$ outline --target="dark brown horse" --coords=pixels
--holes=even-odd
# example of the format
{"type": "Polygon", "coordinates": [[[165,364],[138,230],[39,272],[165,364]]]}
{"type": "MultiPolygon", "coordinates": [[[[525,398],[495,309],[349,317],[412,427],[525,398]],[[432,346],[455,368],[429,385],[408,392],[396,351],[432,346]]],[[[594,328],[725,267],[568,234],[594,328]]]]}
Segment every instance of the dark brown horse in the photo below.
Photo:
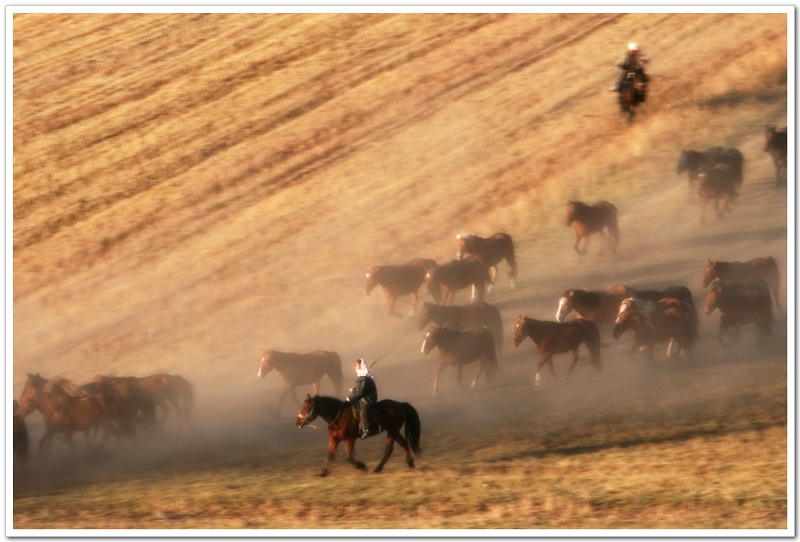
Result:
{"type": "Polygon", "coordinates": [[[433,323],[439,326],[464,331],[476,327],[485,327],[491,331],[494,337],[498,355],[502,355],[503,347],[503,323],[499,310],[494,306],[484,302],[479,302],[464,306],[446,306],[438,305],[424,301],[419,320],[419,330],[424,330],[429,324],[433,323]]]}
{"type": "Polygon", "coordinates": [[[713,199],[716,216],[723,218],[726,212],[730,214],[731,210],[730,203],[735,200],[738,195],[736,188],[736,179],[734,175],[734,170],[727,164],[718,164],[714,167],[703,172],[698,175],[698,193],[701,197],[702,201],[702,205],[700,222],[702,225],[705,221],[705,213],[708,202],[713,199]]]}
{"type": "Polygon", "coordinates": [[[58,432],[63,434],[70,448],[75,450],[72,434],[76,432],[84,432],[88,446],[90,431],[97,427],[104,427],[109,435],[113,435],[121,446],[123,441],[115,424],[118,414],[113,398],[101,393],[94,393],[79,397],[72,397],[56,392],[46,392],[26,383],[20,398],[18,415],[24,417],[36,410],[43,414],[46,430],[39,442],[40,453],[58,432]]]}
{"type": "Polygon", "coordinates": [[[601,372],[600,339],[598,328],[592,321],[580,318],[574,319],[564,323],[537,320],[520,315],[515,326],[512,343],[516,348],[526,337],[530,337],[536,345],[541,357],[536,367],[535,376],[535,385],[539,386],[541,382],[540,372],[544,365],[549,364],[554,380],[558,379],[552,362],[553,354],[569,352],[572,354],[572,363],[568,369],[567,380],[578,362],[578,347],[582,344],[586,344],[591,354],[591,362],[597,371],[601,372]]]}
{"type": "Polygon", "coordinates": [[[634,290],[621,284],[614,284],[600,291],[589,291],[582,289],[565,290],[559,301],[556,317],[557,322],[563,322],[568,314],[574,311],[578,317],[593,321],[600,330],[604,324],[614,322],[619,309],[620,304],[624,299],[636,295],[634,290]]]}
{"type": "Polygon", "coordinates": [[[435,326],[428,327],[421,349],[422,353],[426,355],[434,348],[438,348],[438,359],[439,363],[434,377],[433,390],[435,396],[438,392],[438,383],[441,372],[448,365],[456,367],[458,384],[463,390],[462,375],[462,367],[475,361],[480,361],[478,372],[469,388],[470,391],[474,389],[480,376],[485,370],[488,382],[493,382],[498,371],[495,341],[492,332],[485,328],[476,328],[466,331],[461,331],[435,326]]]}
{"type": "Polygon", "coordinates": [[[425,278],[426,287],[436,303],[445,306],[451,303],[457,291],[471,286],[473,290],[472,302],[483,300],[487,285],[492,284],[488,263],[480,256],[470,255],[462,259],[454,260],[428,271],[425,278]]]}
{"type": "MultiPolygon", "coordinates": [[[[457,234],[456,239],[456,259],[462,259],[467,254],[475,254],[483,257],[490,267],[492,283],[496,280],[498,264],[505,259],[509,267],[509,281],[511,289],[515,288],[517,270],[513,240],[509,234],[500,232],[486,238],[470,234],[457,234]]],[[[491,293],[492,284],[488,288],[491,293]]]]}
{"type": "Polygon", "coordinates": [[[647,85],[645,74],[641,67],[630,67],[627,72],[627,76],[620,85],[618,98],[621,111],[626,117],[626,120],[630,123],[633,119],[637,107],[646,101],[647,85]]]}
{"type": "Polygon", "coordinates": [[[387,305],[386,316],[402,317],[402,314],[394,312],[394,308],[397,298],[408,295],[412,296],[412,306],[408,316],[413,316],[416,311],[419,288],[424,284],[426,272],[437,267],[437,263],[431,259],[415,259],[403,265],[368,266],[364,288],[364,293],[368,296],[377,284],[381,286],[387,299],[387,305]]]}
{"type": "Polygon", "coordinates": [[[149,393],[157,407],[163,411],[163,415],[159,423],[164,424],[173,408],[176,412],[180,422],[186,422],[190,419],[194,404],[194,393],[193,386],[183,376],[162,373],[136,378],[137,384],[149,393]]]}
{"type": "Polygon", "coordinates": [[[694,307],[694,301],[691,291],[685,286],[681,286],[673,285],[661,290],[652,289],[644,290],[635,289],[633,295],[634,298],[639,300],[646,301],[656,302],[666,298],[675,298],[687,302],[690,306],[694,307]]]}
{"type": "Polygon", "coordinates": [[[769,154],[773,162],[775,170],[775,184],[776,188],[785,187],[787,179],[787,150],[788,146],[787,139],[787,131],[786,126],[780,129],[770,126],[765,129],[765,144],[764,151],[769,154]]]}
{"type": "Polygon", "coordinates": [[[619,241],[619,232],[616,206],[607,201],[601,201],[591,205],[578,201],[569,200],[567,204],[566,225],[573,227],[575,234],[574,248],[579,254],[586,253],[589,235],[593,233],[599,233],[604,237],[603,229],[607,230],[609,234],[609,248],[615,254],[619,241]],[[582,238],[584,241],[583,250],[578,247],[582,238]]]}
{"type": "Polygon", "coordinates": [[[137,377],[128,376],[124,377],[97,375],[90,382],[80,387],[86,393],[101,393],[113,399],[118,412],[118,416],[115,424],[119,430],[131,439],[135,436],[138,426],[148,434],[152,434],[157,431],[156,412],[156,402],[149,391],[141,386],[137,377]]]}
{"type": "Polygon", "coordinates": [[[679,353],[692,354],[694,350],[694,344],[698,336],[699,319],[694,305],[679,299],[667,297],[654,302],[631,298],[626,299],[621,303],[613,334],[614,339],[618,339],[626,331],[630,329],[634,334],[634,348],[644,347],[648,361],[653,361],[653,352],[655,344],[669,342],[667,352],[668,358],[679,353]]]}
{"type": "Polygon", "coordinates": [[[752,277],[758,277],[764,280],[772,291],[777,309],[781,311],[781,305],[778,298],[780,286],[780,273],[776,261],[773,257],[760,257],[744,262],[728,262],[707,260],[702,283],[705,288],[717,277],[724,282],[733,282],[752,277]]]}
{"type": "Polygon", "coordinates": [[[295,387],[299,385],[311,385],[314,395],[319,394],[319,385],[323,376],[327,375],[334,384],[336,395],[340,395],[342,387],[342,372],[340,356],[335,352],[319,350],[303,354],[278,352],[274,350],[263,351],[258,377],[263,379],[274,368],[280,375],[283,382],[284,388],[278,402],[276,415],[280,415],[281,407],[287,395],[291,395],[298,407],[301,405],[295,393],[295,387]]]}
{"type": "Polygon", "coordinates": [[[770,294],[768,285],[762,278],[752,277],[740,281],[725,283],[719,279],[715,279],[710,285],[706,300],[705,312],[709,315],[718,308],[720,312],[720,319],[718,339],[724,346],[723,337],[729,332],[730,328],[734,328],[734,341],[738,343],[741,326],[754,323],[759,332],[759,341],[766,337],[772,337],[773,318],[770,294]]]}
{"type": "MultiPolygon", "coordinates": [[[[331,461],[340,442],[345,441],[346,460],[357,469],[368,470],[365,464],[352,458],[356,440],[360,438],[359,419],[355,413],[353,405],[337,398],[307,395],[301,410],[296,419],[295,424],[299,429],[308,425],[318,417],[323,419],[328,425],[329,441],[325,464],[319,476],[324,477],[329,473],[331,461]]],[[[372,472],[379,473],[392,453],[395,440],[405,452],[408,468],[415,468],[412,452],[420,456],[421,452],[420,443],[421,425],[418,413],[412,404],[385,399],[378,402],[372,410],[378,424],[379,432],[387,431],[387,438],[383,458],[372,472]],[[404,437],[399,431],[404,425],[404,437]]]]}
{"type": "Polygon", "coordinates": [[[738,149],[732,148],[712,147],[703,152],[691,150],[682,150],[676,169],[677,174],[687,173],[690,189],[701,173],[709,171],[719,164],[726,164],[730,169],[730,174],[734,184],[737,188],[741,184],[743,177],[743,171],[744,159],[742,154],[738,149]]]}

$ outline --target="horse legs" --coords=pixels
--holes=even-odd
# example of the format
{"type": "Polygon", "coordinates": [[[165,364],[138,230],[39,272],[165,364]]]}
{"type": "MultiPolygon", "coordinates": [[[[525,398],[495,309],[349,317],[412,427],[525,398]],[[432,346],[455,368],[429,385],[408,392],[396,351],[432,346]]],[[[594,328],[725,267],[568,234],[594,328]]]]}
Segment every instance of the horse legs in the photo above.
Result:
{"type": "MultiPolygon", "coordinates": [[[[574,249],[578,254],[582,254],[582,252],[579,247],[580,242],[583,237],[584,237],[580,232],[576,230],[575,232],[575,236],[574,249]]],[[[584,249],[583,253],[585,253],[585,249],[587,244],[588,244],[588,239],[587,237],[587,241],[584,242],[584,249]]]]}
{"type": "Polygon", "coordinates": [[[49,428],[48,427],[43,435],[40,439],[38,447],[38,453],[41,455],[52,440],[55,435],[55,431],[49,428]]]}
{"type": "Polygon", "coordinates": [[[346,452],[346,460],[356,468],[360,470],[367,470],[366,466],[363,462],[354,460],[353,456],[355,441],[354,439],[345,440],[346,452]]]}
{"type": "MultiPolygon", "coordinates": [[[[569,379],[571,375],[573,370],[577,364],[578,362],[578,355],[577,348],[571,351],[572,361],[567,373],[566,379],[569,379]]],[[[550,364],[551,366],[552,369],[552,360],[550,364]]]]}
{"type": "Polygon", "coordinates": [[[412,307],[408,314],[410,318],[411,317],[415,316],[418,302],[418,291],[414,291],[411,295],[412,295],[412,307]]]}
{"type": "Polygon", "coordinates": [[[279,398],[279,399],[275,416],[278,417],[281,412],[282,405],[286,397],[291,393],[292,393],[297,404],[297,399],[295,394],[294,396],[294,386],[287,384],[284,386],[284,390],[279,398]]]}
{"type": "Polygon", "coordinates": [[[433,394],[435,397],[438,393],[438,384],[440,376],[445,367],[445,364],[441,363],[439,363],[439,364],[436,371],[434,377],[433,390],[433,394]]]}
{"type": "Polygon", "coordinates": [[[540,374],[541,370],[545,364],[549,364],[554,380],[558,380],[552,363],[552,354],[549,353],[542,355],[542,356],[536,368],[535,379],[535,386],[541,386],[541,376],[540,374]]]}
{"type": "Polygon", "coordinates": [[[457,363],[456,367],[457,373],[457,381],[460,389],[463,391],[464,389],[462,377],[462,365],[457,363]]]}
{"type": "Polygon", "coordinates": [[[385,449],[383,457],[379,463],[372,472],[374,473],[380,473],[388,459],[391,455],[393,450],[394,439],[390,433],[387,437],[385,449]]]}
{"type": "Polygon", "coordinates": [[[701,212],[700,223],[701,225],[705,223],[705,213],[708,201],[708,196],[704,194],[702,196],[702,203],[701,212]]]}
{"type": "Polygon", "coordinates": [[[396,304],[396,298],[391,295],[387,290],[386,292],[387,302],[387,306],[386,317],[397,317],[402,318],[402,315],[394,312],[395,302],[396,304]]]}
{"type": "Polygon", "coordinates": [[[475,377],[468,390],[469,391],[473,391],[476,386],[478,380],[482,373],[484,369],[484,364],[482,359],[479,365],[479,367],[478,372],[475,377]]]}
{"type": "Polygon", "coordinates": [[[324,477],[328,475],[330,468],[330,464],[338,446],[339,440],[331,436],[329,443],[325,461],[323,468],[319,474],[320,477],[324,477]]]}

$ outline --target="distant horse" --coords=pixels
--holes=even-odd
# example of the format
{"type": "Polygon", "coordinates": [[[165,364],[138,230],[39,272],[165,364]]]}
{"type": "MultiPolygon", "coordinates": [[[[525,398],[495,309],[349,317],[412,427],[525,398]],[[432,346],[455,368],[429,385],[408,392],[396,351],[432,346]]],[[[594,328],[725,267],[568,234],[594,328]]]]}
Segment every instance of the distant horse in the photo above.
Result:
{"type": "MultiPolygon", "coordinates": [[[[301,410],[296,419],[295,424],[299,429],[308,425],[318,417],[322,418],[328,425],[329,441],[327,454],[324,466],[319,476],[324,477],[329,473],[331,461],[340,442],[345,441],[347,461],[359,470],[368,470],[365,464],[352,458],[356,440],[360,438],[359,419],[355,413],[353,405],[336,398],[307,395],[301,410]]],[[[387,438],[383,458],[372,472],[379,473],[392,453],[395,440],[405,452],[408,468],[415,468],[412,452],[417,455],[421,454],[420,442],[421,425],[418,413],[412,404],[385,399],[378,402],[372,410],[379,427],[379,432],[387,431],[387,438]],[[400,429],[404,426],[404,436],[400,434],[400,429]]]]}
{"type": "Polygon", "coordinates": [[[27,462],[29,455],[29,434],[24,419],[19,413],[19,404],[17,400],[13,400],[13,432],[12,449],[14,454],[23,462],[27,462]]]}
{"type": "Polygon", "coordinates": [[[695,307],[691,291],[685,286],[672,285],[662,290],[641,290],[635,289],[632,297],[639,300],[646,301],[656,302],[666,298],[673,298],[687,302],[690,306],[695,307]]]}
{"type": "Polygon", "coordinates": [[[648,361],[653,361],[653,352],[655,344],[669,341],[667,353],[668,358],[682,351],[687,354],[693,354],[694,344],[698,336],[699,319],[694,305],[679,299],[668,297],[654,302],[631,298],[626,299],[621,303],[613,334],[614,339],[618,339],[626,331],[630,329],[634,334],[634,348],[644,347],[648,361]]]}
{"type": "Polygon", "coordinates": [[[628,69],[626,77],[620,85],[618,98],[621,111],[629,123],[633,120],[637,106],[646,101],[647,85],[643,69],[637,66],[628,69]]]}
{"type": "Polygon", "coordinates": [[[176,412],[180,421],[185,422],[189,420],[194,406],[194,393],[193,386],[183,376],[162,373],[136,378],[137,384],[151,395],[156,406],[161,409],[164,413],[159,423],[164,424],[173,408],[176,412]]]}
{"type": "Polygon", "coordinates": [[[718,278],[725,282],[733,282],[752,277],[758,277],[764,280],[772,291],[777,309],[781,311],[781,305],[778,298],[780,286],[780,273],[776,261],[773,257],[760,257],[744,262],[732,261],[734,262],[713,261],[707,258],[707,264],[705,268],[702,283],[704,287],[708,287],[713,280],[718,278]]]}
{"type": "MultiPolygon", "coordinates": [[[[461,259],[467,254],[474,254],[484,257],[490,267],[492,282],[496,280],[498,263],[505,259],[509,267],[509,280],[511,289],[515,288],[516,275],[517,271],[514,247],[512,237],[506,233],[496,233],[487,239],[471,234],[457,234],[456,239],[456,245],[457,249],[456,258],[461,259]]],[[[489,289],[490,293],[492,285],[489,289]]]]}
{"type": "Polygon", "coordinates": [[[573,226],[575,234],[574,248],[579,254],[586,253],[588,242],[588,236],[593,233],[599,233],[604,237],[603,228],[607,229],[609,233],[609,246],[612,252],[615,253],[619,242],[619,231],[617,217],[617,209],[613,204],[606,201],[601,201],[591,205],[578,201],[567,200],[566,226],[573,226]],[[582,252],[579,247],[579,243],[584,238],[584,246],[582,252]]]}
{"type": "Polygon", "coordinates": [[[734,328],[734,341],[738,343],[741,325],[755,324],[759,332],[759,342],[765,337],[772,337],[773,318],[770,294],[768,285],[762,278],[752,277],[740,281],[725,283],[717,277],[710,285],[706,300],[705,312],[709,315],[717,308],[721,312],[718,339],[724,346],[723,337],[729,332],[730,328],[734,328]]]}
{"type": "Polygon", "coordinates": [[[535,378],[535,386],[541,385],[541,370],[545,364],[549,365],[553,378],[557,380],[556,373],[552,362],[553,354],[571,352],[572,362],[568,370],[567,380],[578,362],[577,348],[582,344],[586,344],[590,352],[592,365],[599,372],[601,371],[600,344],[599,330],[595,323],[589,320],[577,318],[564,323],[537,320],[520,315],[515,326],[512,343],[516,348],[526,337],[530,337],[536,345],[541,357],[536,367],[535,378]]]}
{"type": "Polygon", "coordinates": [[[679,159],[676,169],[676,174],[687,173],[690,188],[697,179],[700,174],[709,170],[720,164],[727,164],[731,169],[731,177],[736,187],[741,184],[743,177],[743,155],[738,149],[732,148],[712,147],[703,152],[691,150],[682,150],[679,159]]]}
{"type": "Polygon", "coordinates": [[[503,347],[503,323],[499,310],[494,306],[483,302],[479,302],[464,306],[446,306],[438,305],[428,302],[424,302],[419,319],[419,330],[424,330],[431,322],[441,327],[465,331],[474,327],[486,327],[491,331],[494,337],[498,355],[502,355],[503,347]]]}
{"type": "Polygon", "coordinates": [[[498,371],[495,341],[492,332],[484,328],[476,328],[466,331],[460,331],[432,325],[427,329],[421,349],[422,353],[426,355],[434,348],[438,348],[438,357],[439,363],[434,377],[433,390],[433,395],[437,395],[439,378],[444,368],[449,365],[456,367],[458,384],[463,390],[462,375],[462,367],[475,361],[480,361],[478,372],[469,388],[470,391],[474,389],[480,376],[485,370],[488,382],[493,382],[498,371]]]}
{"type": "Polygon", "coordinates": [[[70,448],[75,450],[72,436],[74,432],[85,432],[87,446],[89,441],[89,432],[96,427],[104,427],[109,435],[113,435],[121,446],[123,442],[114,422],[117,416],[113,398],[101,393],[95,393],[79,397],[71,397],[55,392],[46,392],[26,383],[20,398],[18,413],[23,418],[35,410],[39,410],[43,417],[46,429],[39,442],[40,453],[58,432],[63,434],[70,448]]]}
{"type": "Polygon", "coordinates": [[[368,296],[377,284],[381,286],[387,299],[387,304],[386,316],[402,317],[402,314],[393,312],[397,298],[408,295],[412,295],[412,307],[408,316],[413,316],[416,311],[419,288],[424,284],[426,271],[435,268],[438,264],[432,259],[415,259],[404,265],[369,266],[366,275],[366,281],[364,287],[364,293],[368,296]]]}
{"type": "Polygon", "coordinates": [[[114,399],[119,413],[116,425],[125,435],[132,439],[136,433],[136,428],[139,427],[149,434],[155,433],[157,429],[156,412],[156,402],[149,390],[141,386],[137,377],[129,376],[125,377],[97,375],[90,382],[80,387],[86,393],[102,393],[114,399]]]}
{"type": "Polygon", "coordinates": [[[726,164],[718,164],[713,168],[709,169],[698,175],[698,183],[699,181],[698,193],[702,199],[702,205],[700,222],[702,225],[705,221],[705,211],[709,200],[714,200],[715,214],[720,218],[724,217],[725,212],[731,213],[730,203],[737,198],[735,170],[726,164]]]}
{"type": "Polygon", "coordinates": [[[340,356],[335,352],[319,350],[303,354],[278,352],[274,350],[263,351],[258,377],[263,379],[274,368],[280,375],[283,382],[284,388],[278,402],[276,415],[280,415],[282,405],[287,395],[291,395],[298,407],[302,406],[295,394],[295,387],[299,385],[311,385],[314,395],[319,394],[319,384],[323,376],[327,375],[334,385],[337,396],[341,394],[343,376],[342,372],[340,356]]]}
{"type": "Polygon", "coordinates": [[[472,301],[482,301],[487,287],[492,281],[487,263],[481,256],[470,255],[462,259],[454,260],[430,270],[426,273],[425,280],[426,287],[436,303],[442,305],[450,305],[457,291],[472,286],[473,290],[472,301]]]}
{"type": "Polygon", "coordinates": [[[787,139],[787,131],[786,127],[780,129],[770,126],[765,129],[765,144],[764,151],[769,154],[773,162],[775,170],[775,184],[776,188],[786,185],[787,177],[787,150],[788,146],[787,139]]]}
{"type": "Polygon", "coordinates": [[[557,322],[563,322],[568,314],[574,310],[578,317],[593,321],[599,329],[606,323],[613,323],[619,310],[619,305],[624,299],[636,295],[634,290],[621,284],[614,284],[600,291],[590,291],[579,289],[565,290],[559,301],[556,317],[557,322]]]}

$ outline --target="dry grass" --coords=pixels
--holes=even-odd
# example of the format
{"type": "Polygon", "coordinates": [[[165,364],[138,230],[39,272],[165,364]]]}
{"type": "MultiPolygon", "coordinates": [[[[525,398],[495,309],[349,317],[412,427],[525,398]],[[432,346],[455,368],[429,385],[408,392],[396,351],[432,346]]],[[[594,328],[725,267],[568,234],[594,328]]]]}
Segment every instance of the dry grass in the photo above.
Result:
{"type": "MultiPolygon", "coordinates": [[[[443,402],[428,398],[433,361],[420,355],[414,330],[378,368],[382,395],[421,404],[425,455],[416,472],[405,472],[398,456],[378,485],[341,466],[323,483],[310,478],[326,439],[265,418],[280,383],[255,380],[259,349],[338,351],[344,360],[382,355],[415,321],[380,322],[384,299],[361,294],[362,271],[368,264],[399,263],[417,256],[451,260],[455,233],[508,231],[516,241],[521,276],[513,293],[502,280],[491,302],[500,308],[507,327],[519,313],[551,318],[564,287],[600,287],[617,281],[640,287],[687,283],[701,304],[699,279],[706,257],[737,260],[772,254],[786,270],[787,194],[771,189],[772,166],[762,148],[762,126],[787,122],[787,17],[774,14],[585,14],[238,15],[14,14],[13,393],[17,397],[29,371],[82,381],[100,374],[182,373],[196,384],[200,414],[190,429],[140,453],[126,450],[86,462],[56,456],[14,494],[14,527],[427,528],[786,528],[786,317],[778,314],[775,342],[765,346],[721,350],[715,342],[717,316],[703,317],[696,364],[648,373],[627,358],[627,344],[612,343],[604,352],[605,374],[597,379],[582,365],[573,382],[530,392],[530,342],[505,356],[500,387],[465,400],[443,381],[443,402]],[[731,218],[699,227],[699,204],[674,171],[679,149],[735,145],[747,158],[745,185],[731,218]],[[582,260],[571,251],[571,232],[563,226],[563,201],[569,197],[613,200],[621,210],[622,252],[613,260],[595,239],[582,260]],[[611,64],[628,38],[636,38],[651,57],[651,99],[630,127],[622,121],[607,87],[616,75],[611,64]],[[539,426],[517,429],[520,401],[539,426]],[[575,454],[561,454],[559,433],[574,440],[575,454]],[[491,430],[488,444],[468,436],[491,430]]],[[[377,456],[381,445],[364,443],[364,455],[377,456]]]]}

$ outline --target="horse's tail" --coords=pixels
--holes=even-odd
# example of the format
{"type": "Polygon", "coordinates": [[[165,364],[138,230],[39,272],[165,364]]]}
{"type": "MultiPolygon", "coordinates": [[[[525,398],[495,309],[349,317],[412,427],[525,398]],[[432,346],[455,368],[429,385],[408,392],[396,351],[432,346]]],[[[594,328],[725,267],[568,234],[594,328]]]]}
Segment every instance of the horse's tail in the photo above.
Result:
{"type": "Polygon", "coordinates": [[[181,401],[184,419],[188,420],[191,416],[194,406],[194,401],[195,399],[193,386],[190,382],[180,375],[174,375],[174,379],[181,401]]]}
{"type": "Polygon", "coordinates": [[[509,277],[513,287],[516,280],[517,270],[517,266],[516,262],[514,246],[512,237],[509,235],[507,238],[507,247],[505,256],[507,260],[509,267],[509,277]]]}
{"type": "Polygon", "coordinates": [[[336,352],[331,352],[329,355],[329,366],[327,372],[335,387],[337,397],[341,395],[343,380],[343,376],[340,356],[336,352]]]}
{"type": "Polygon", "coordinates": [[[591,356],[591,363],[597,370],[601,370],[600,335],[597,325],[592,321],[586,319],[585,324],[586,332],[584,341],[590,352],[591,356]]]}
{"type": "Polygon", "coordinates": [[[419,455],[423,452],[420,447],[421,423],[417,410],[410,403],[403,403],[406,413],[406,417],[404,435],[409,444],[410,449],[416,454],[419,455]]]}

